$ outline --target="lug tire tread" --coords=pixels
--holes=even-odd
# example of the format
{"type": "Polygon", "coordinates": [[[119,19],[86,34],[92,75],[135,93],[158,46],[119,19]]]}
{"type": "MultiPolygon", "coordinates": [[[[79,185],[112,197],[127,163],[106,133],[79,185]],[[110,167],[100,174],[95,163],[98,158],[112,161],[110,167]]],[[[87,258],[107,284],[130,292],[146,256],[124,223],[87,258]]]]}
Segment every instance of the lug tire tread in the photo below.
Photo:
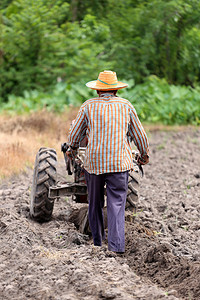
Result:
{"type": "Polygon", "coordinates": [[[49,148],[40,148],[36,156],[34,171],[33,181],[31,194],[30,213],[31,218],[39,222],[48,221],[51,219],[52,214],[54,205],[54,201],[48,198],[49,187],[55,185],[57,181],[57,174],[56,167],[57,159],[56,150],[49,148]]]}

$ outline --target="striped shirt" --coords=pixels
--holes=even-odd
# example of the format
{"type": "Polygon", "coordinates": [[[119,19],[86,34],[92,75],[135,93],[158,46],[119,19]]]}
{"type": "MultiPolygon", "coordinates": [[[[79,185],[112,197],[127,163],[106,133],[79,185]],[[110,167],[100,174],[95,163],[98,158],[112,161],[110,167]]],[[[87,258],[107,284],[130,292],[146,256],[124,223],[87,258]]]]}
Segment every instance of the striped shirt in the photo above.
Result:
{"type": "Polygon", "coordinates": [[[79,146],[80,141],[86,136],[87,136],[88,141],[85,158],[84,167],[89,173],[98,174],[114,172],[122,172],[134,168],[132,154],[131,141],[133,140],[140,153],[141,157],[148,155],[149,147],[146,134],[139,120],[136,112],[132,104],[128,100],[118,97],[112,93],[105,93],[98,97],[87,100],[81,107],[69,133],[68,141],[70,146],[75,148],[79,146]]]}

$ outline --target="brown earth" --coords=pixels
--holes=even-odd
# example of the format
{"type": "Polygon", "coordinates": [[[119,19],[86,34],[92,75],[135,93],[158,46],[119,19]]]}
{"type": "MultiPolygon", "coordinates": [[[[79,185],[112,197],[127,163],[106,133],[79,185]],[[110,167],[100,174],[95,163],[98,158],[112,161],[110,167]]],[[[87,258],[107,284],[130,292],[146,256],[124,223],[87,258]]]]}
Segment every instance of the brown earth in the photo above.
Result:
{"type": "MultiPolygon", "coordinates": [[[[77,207],[78,204],[73,203],[71,199],[61,199],[55,203],[53,217],[50,222],[39,224],[30,219],[29,212],[30,191],[32,182],[33,170],[28,169],[18,176],[2,181],[0,187],[0,299],[129,299],[196,299],[200,299],[200,137],[200,128],[186,128],[178,132],[170,131],[150,131],[149,136],[151,151],[151,159],[149,165],[144,167],[145,176],[142,180],[139,206],[137,215],[134,222],[126,221],[126,253],[120,256],[108,251],[106,243],[101,247],[94,247],[90,237],[79,233],[74,225],[67,221],[71,207],[77,207]]],[[[65,178],[64,161],[59,161],[59,177],[62,182],[65,178]]]]}

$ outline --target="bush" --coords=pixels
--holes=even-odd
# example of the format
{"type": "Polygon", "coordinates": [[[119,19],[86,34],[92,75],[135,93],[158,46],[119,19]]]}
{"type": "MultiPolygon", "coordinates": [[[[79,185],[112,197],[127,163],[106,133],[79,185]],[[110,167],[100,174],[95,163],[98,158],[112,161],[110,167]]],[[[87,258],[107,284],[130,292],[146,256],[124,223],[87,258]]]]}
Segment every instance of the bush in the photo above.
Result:
{"type": "Polygon", "coordinates": [[[66,108],[66,107],[70,105],[75,106],[80,106],[82,102],[88,98],[92,97],[93,91],[88,89],[84,84],[70,84],[58,82],[55,87],[47,92],[41,92],[37,90],[24,91],[22,96],[9,95],[7,103],[1,104],[0,109],[1,112],[5,111],[11,113],[18,113],[16,114],[29,113],[34,111],[38,111],[44,108],[49,111],[58,112],[63,112],[66,108]]]}
{"type": "MultiPolygon", "coordinates": [[[[155,76],[151,76],[142,84],[135,86],[133,79],[128,81],[129,87],[125,89],[119,90],[118,95],[127,99],[134,105],[141,121],[151,123],[162,123],[167,125],[182,124],[189,124],[200,125],[200,87],[193,89],[191,87],[170,85],[164,79],[160,79],[155,76]]],[[[62,112],[70,105],[79,106],[86,100],[92,97],[96,97],[96,91],[89,89],[85,86],[85,82],[74,84],[68,84],[64,82],[59,82],[53,89],[46,93],[35,90],[23,92],[23,97],[11,95],[9,97],[8,103],[4,104],[1,104],[0,109],[1,112],[5,111],[13,113],[27,113],[45,108],[50,111],[58,112],[62,112]]],[[[124,82],[128,82],[125,79],[124,82]]]]}
{"type": "Polygon", "coordinates": [[[125,98],[129,99],[135,107],[139,116],[140,116],[141,121],[157,123],[162,123],[167,125],[182,124],[189,124],[200,125],[200,86],[195,89],[190,87],[182,86],[169,85],[165,79],[160,79],[155,76],[151,76],[142,84],[138,85],[133,88],[126,91],[124,90],[122,94],[125,98]]]}

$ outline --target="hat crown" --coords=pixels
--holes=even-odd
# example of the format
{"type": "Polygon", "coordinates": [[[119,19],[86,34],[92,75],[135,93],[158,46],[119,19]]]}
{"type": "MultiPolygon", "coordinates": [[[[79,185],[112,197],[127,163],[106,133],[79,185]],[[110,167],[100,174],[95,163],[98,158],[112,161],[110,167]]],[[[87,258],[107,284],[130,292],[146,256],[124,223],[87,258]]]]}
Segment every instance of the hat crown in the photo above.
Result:
{"type": "Polygon", "coordinates": [[[116,72],[111,71],[107,70],[103,71],[105,72],[100,72],[98,78],[98,80],[102,83],[110,85],[115,84],[117,84],[118,80],[117,77],[116,72]]]}
{"type": "Polygon", "coordinates": [[[97,80],[91,81],[87,83],[86,82],[86,86],[92,89],[99,90],[116,90],[124,88],[128,86],[128,84],[118,81],[117,77],[116,72],[114,72],[109,70],[105,70],[102,72],[100,72],[97,80]]]}

